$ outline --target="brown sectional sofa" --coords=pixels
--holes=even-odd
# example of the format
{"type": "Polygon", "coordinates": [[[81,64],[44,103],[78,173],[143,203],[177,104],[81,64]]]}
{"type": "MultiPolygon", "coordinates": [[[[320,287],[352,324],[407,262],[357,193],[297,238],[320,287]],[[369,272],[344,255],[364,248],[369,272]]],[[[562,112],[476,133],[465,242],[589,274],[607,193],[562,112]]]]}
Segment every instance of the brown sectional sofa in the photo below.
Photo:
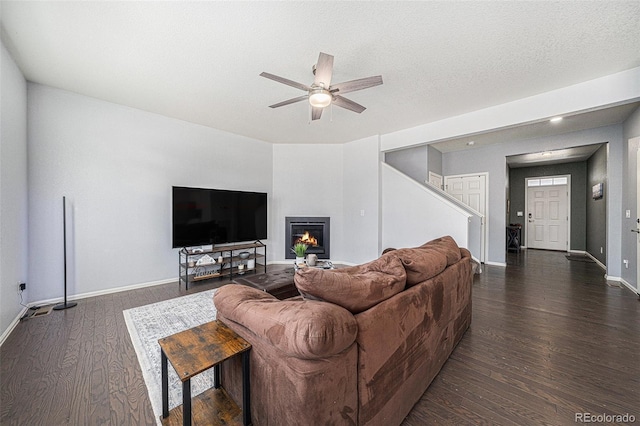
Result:
{"type": "MultiPolygon", "coordinates": [[[[251,404],[253,425],[399,425],[437,374],[471,323],[472,267],[470,253],[457,245],[451,237],[443,237],[416,248],[393,250],[366,264],[334,270],[307,268],[296,273],[295,282],[303,297],[281,301],[266,293],[246,286],[231,284],[218,289],[214,297],[218,318],[251,343],[251,404]]],[[[223,385],[236,401],[241,401],[241,367],[238,360],[231,359],[223,370],[223,385]]]]}

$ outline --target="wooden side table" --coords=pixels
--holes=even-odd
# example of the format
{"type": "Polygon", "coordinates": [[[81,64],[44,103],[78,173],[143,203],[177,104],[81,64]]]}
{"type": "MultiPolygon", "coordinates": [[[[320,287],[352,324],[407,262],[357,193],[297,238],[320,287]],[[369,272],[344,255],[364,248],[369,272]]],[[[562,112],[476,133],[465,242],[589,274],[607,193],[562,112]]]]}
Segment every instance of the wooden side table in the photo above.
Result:
{"type": "Polygon", "coordinates": [[[162,378],[162,402],[163,410],[161,418],[162,425],[192,425],[191,377],[212,368],[214,369],[214,387],[193,398],[193,405],[196,409],[192,419],[196,425],[207,424],[219,424],[223,425],[240,424],[247,425],[251,424],[250,413],[250,353],[251,345],[220,321],[216,320],[170,336],[160,339],[162,378]],[[220,370],[222,362],[238,354],[242,354],[243,384],[243,410],[241,410],[220,385],[220,370]],[[168,361],[172,365],[182,382],[183,405],[168,411],[168,361]]]}

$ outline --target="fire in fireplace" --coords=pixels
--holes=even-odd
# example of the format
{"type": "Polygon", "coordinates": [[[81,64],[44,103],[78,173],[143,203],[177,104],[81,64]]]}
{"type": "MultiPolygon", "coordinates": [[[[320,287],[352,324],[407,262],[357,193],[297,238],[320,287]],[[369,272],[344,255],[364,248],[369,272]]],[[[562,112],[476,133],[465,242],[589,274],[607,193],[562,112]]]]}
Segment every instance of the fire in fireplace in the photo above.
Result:
{"type": "Polygon", "coordinates": [[[308,246],[312,246],[314,247],[319,245],[318,243],[318,239],[314,236],[309,233],[309,231],[305,231],[303,235],[295,240],[294,245],[300,243],[306,244],[308,246]]]}
{"type": "Polygon", "coordinates": [[[314,253],[321,259],[330,259],[330,217],[285,217],[285,258],[290,259],[296,258],[291,249],[296,243],[303,243],[308,245],[307,253],[314,253]]]}

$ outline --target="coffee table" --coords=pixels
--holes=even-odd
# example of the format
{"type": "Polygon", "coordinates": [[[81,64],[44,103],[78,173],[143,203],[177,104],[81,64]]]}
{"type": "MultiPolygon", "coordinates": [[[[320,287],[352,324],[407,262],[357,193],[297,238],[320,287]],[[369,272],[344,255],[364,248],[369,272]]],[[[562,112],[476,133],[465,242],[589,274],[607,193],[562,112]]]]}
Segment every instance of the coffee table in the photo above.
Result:
{"type": "Polygon", "coordinates": [[[246,277],[235,277],[234,282],[264,291],[272,295],[281,300],[283,300],[300,295],[294,283],[294,278],[295,270],[292,268],[288,268],[246,277]]]}

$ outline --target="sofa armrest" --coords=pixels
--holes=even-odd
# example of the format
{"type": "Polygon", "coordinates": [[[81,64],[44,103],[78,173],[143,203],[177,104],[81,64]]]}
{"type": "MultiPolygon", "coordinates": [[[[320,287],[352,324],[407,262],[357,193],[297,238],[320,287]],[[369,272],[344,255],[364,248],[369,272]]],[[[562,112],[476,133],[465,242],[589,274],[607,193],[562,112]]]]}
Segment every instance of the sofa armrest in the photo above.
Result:
{"type": "Polygon", "coordinates": [[[217,310],[223,317],[244,327],[257,338],[264,340],[287,354],[303,359],[324,358],[341,352],[353,344],[357,335],[357,323],[353,315],[342,307],[326,302],[306,300],[279,300],[267,293],[250,287],[236,284],[228,284],[218,289],[214,295],[214,304],[217,310]]]}

